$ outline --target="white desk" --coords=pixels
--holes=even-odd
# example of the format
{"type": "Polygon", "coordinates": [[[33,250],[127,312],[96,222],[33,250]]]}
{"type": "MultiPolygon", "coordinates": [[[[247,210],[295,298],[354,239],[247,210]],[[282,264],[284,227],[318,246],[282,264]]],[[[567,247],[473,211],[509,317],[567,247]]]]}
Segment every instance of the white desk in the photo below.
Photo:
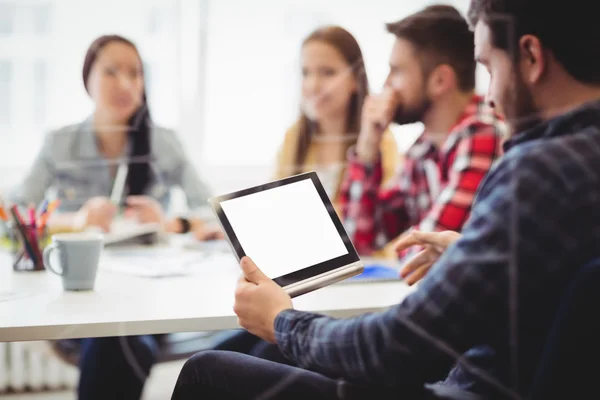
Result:
{"type": "MultiPolygon", "coordinates": [[[[237,319],[232,310],[234,288],[240,273],[235,258],[221,258],[219,262],[207,261],[197,267],[191,276],[156,278],[137,277],[105,270],[99,271],[94,291],[80,292],[64,292],[61,286],[60,278],[49,272],[26,272],[14,273],[7,255],[1,254],[0,259],[0,292],[26,293],[25,297],[3,301],[0,297],[0,342],[110,336],[216,330],[238,328],[237,319]]],[[[367,312],[378,311],[398,302],[412,290],[406,284],[393,282],[361,284],[338,284],[295,298],[295,308],[343,318],[367,312]]]]}

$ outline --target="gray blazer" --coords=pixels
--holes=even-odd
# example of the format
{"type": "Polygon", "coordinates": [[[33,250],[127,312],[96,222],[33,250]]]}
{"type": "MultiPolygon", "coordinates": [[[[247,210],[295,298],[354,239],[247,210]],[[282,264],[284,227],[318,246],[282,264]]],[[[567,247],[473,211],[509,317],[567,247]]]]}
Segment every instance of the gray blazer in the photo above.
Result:
{"type": "MultiPolygon", "coordinates": [[[[112,181],[109,161],[103,158],[98,150],[92,121],[90,117],[84,122],[59,129],[47,135],[40,151],[22,183],[11,191],[9,197],[11,201],[26,204],[31,202],[38,204],[44,199],[61,198],[60,212],[77,211],[88,199],[97,196],[109,197],[112,190],[112,181]]],[[[153,179],[147,190],[146,194],[158,200],[166,211],[169,206],[171,188],[179,186],[186,195],[189,209],[196,209],[206,205],[210,194],[208,187],[204,184],[188,159],[182,146],[173,131],[154,125],[151,132],[152,163],[153,179]]]]}

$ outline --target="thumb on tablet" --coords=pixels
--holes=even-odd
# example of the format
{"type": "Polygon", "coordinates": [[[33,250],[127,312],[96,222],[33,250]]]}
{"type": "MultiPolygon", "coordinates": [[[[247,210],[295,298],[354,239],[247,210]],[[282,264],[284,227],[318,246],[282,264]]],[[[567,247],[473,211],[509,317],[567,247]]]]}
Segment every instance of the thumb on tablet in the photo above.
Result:
{"type": "Polygon", "coordinates": [[[246,256],[241,259],[241,267],[244,275],[246,279],[250,282],[257,284],[264,281],[269,279],[256,265],[250,258],[246,256]]]}

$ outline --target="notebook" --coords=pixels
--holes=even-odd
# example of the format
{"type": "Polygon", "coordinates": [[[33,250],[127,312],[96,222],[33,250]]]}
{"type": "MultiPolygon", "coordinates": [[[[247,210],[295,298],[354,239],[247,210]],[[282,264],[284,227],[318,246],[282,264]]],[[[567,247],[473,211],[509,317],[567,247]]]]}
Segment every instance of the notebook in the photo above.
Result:
{"type": "Polygon", "coordinates": [[[160,239],[161,225],[158,223],[148,223],[142,224],[133,220],[121,219],[115,219],[112,224],[110,232],[104,234],[104,245],[127,244],[131,242],[139,244],[141,242],[145,244],[152,244],[158,242],[160,239]]]}
{"type": "Polygon", "coordinates": [[[193,267],[203,260],[203,256],[195,252],[187,252],[176,248],[166,247],[153,247],[144,248],[113,248],[103,252],[100,262],[100,267],[105,270],[112,272],[128,275],[151,278],[157,278],[188,275],[193,273],[193,267]]]}
{"type": "Polygon", "coordinates": [[[397,282],[401,281],[399,274],[400,268],[401,266],[399,262],[383,259],[363,258],[364,267],[364,271],[360,274],[341,282],[343,284],[359,283],[382,282],[397,282]]]}

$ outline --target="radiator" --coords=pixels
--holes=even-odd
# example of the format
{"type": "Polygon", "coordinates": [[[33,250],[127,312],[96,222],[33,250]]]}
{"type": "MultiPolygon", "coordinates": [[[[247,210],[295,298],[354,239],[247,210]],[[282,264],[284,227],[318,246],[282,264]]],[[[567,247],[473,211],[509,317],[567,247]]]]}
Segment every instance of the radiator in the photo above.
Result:
{"type": "Polygon", "coordinates": [[[78,372],[77,368],[67,364],[59,358],[55,356],[47,342],[13,342],[9,343],[0,343],[0,393],[13,392],[23,392],[27,391],[34,392],[72,389],[76,388],[78,377],[78,372]]]}

